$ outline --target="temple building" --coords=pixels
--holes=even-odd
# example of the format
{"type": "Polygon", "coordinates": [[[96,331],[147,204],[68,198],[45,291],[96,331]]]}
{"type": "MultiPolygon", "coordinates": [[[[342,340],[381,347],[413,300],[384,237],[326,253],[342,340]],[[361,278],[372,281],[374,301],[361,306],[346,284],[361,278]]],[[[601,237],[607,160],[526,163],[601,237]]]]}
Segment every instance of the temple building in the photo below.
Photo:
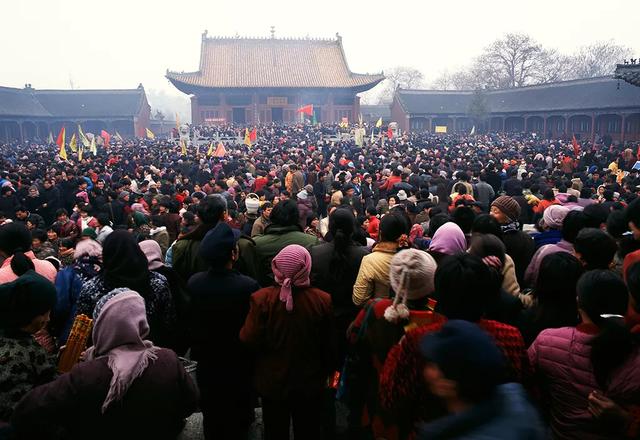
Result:
{"type": "Polygon", "coordinates": [[[370,89],[385,78],[382,74],[370,75],[351,72],[346,61],[341,38],[338,34],[335,39],[314,39],[310,38],[292,39],[275,38],[273,31],[270,38],[208,37],[206,30],[202,35],[200,62],[198,71],[186,73],[167,71],[166,76],[173,85],[181,91],[191,96],[192,123],[201,124],[277,122],[288,123],[299,121],[300,115],[296,109],[312,104],[315,118],[318,122],[338,122],[345,118],[352,122],[357,119],[359,112],[359,98],[356,94],[370,89]]]}
{"type": "Polygon", "coordinates": [[[475,124],[478,132],[533,132],[552,137],[575,135],[578,139],[591,139],[596,136],[610,136],[614,141],[640,140],[640,88],[611,77],[599,77],[508,89],[478,91],[397,90],[391,108],[391,120],[397,121],[401,130],[422,131],[436,131],[437,126],[442,132],[446,126],[446,132],[469,132],[475,124]],[[476,110],[483,107],[482,115],[476,110]]]}
{"type": "Polygon", "coordinates": [[[6,87],[0,87],[0,140],[7,141],[46,140],[50,132],[55,137],[63,125],[69,134],[80,124],[84,132],[98,134],[103,130],[113,133],[117,132],[123,136],[145,136],[145,128],[149,127],[150,109],[142,84],[135,89],[113,90],[39,90],[28,84],[22,89],[6,87]]]}

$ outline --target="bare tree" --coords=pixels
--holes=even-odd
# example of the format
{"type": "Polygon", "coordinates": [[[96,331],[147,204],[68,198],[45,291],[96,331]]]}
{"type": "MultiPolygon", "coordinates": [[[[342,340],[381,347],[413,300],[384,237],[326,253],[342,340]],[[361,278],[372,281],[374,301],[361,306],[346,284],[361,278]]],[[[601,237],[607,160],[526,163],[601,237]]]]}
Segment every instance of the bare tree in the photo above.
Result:
{"type": "Polygon", "coordinates": [[[612,39],[608,41],[601,41],[579,48],[572,57],[571,76],[574,78],[590,78],[602,76],[612,75],[615,69],[617,63],[621,63],[624,59],[632,56],[632,51],[630,48],[616,44],[612,39]]]}
{"type": "Polygon", "coordinates": [[[379,102],[383,103],[387,103],[392,101],[395,90],[399,87],[406,89],[414,89],[424,86],[424,76],[422,72],[415,68],[406,66],[400,66],[389,69],[385,73],[385,78],[383,88],[379,96],[379,102]]]}
{"type": "Polygon", "coordinates": [[[545,49],[541,55],[541,66],[534,74],[534,84],[543,84],[571,79],[573,78],[573,61],[572,57],[562,54],[553,49],[545,49]]]}
{"type": "Polygon", "coordinates": [[[536,77],[543,68],[546,55],[541,45],[526,34],[520,34],[508,33],[501,39],[495,41],[485,49],[484,53],[477,60],[483,67],[485,75],[490,75],[484,78],[492,86],[503,87],[507,88],[524,86],[536,82],[536,77]]]}

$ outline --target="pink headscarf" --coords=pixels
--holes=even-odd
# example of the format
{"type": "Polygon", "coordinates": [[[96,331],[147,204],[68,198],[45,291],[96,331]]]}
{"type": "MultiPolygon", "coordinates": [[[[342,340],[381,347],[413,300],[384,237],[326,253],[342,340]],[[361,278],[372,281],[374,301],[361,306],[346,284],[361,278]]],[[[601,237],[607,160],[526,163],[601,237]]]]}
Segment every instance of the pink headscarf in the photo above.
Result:
{"type": "Polygon", "coordinates": [[[438,228],[432,239],[429,247],[429,251],[433,251],[448,255],[452,255],[466,251],[467,245],[465,236],[463,232],[457,224],[452,222],[448,222],[438,228]]]}
{"type": "Polygon", "coordinates": [[[146,315],[144,299],[137,293],[125,288],[120,288],[112,291],[98,301],[94,311],[94,325],[92,335],[94,345],[87,350],[86,355],[87,360],[92,360],[107,357],[109,367],[113,373],[108,392],[102,406],[102,413],[106,412],[109,405],[122,399],[136,378],[140,377],[151,362],[157,359],[157,352],[159,348],[154,346],[152,342],[145,339],[149,333],[149,327],[146,315]]]}
{"type": "Polygon", "coordinates": [[[286,247],[280,251],[272,261],[271,265],[275,280],[281,286],[280,295],[280,300],[286,303],[286,307],[287,311],[292,311],[293,307],[292,286],[301,287],[306,287],[310,286],[311,257],[308,251],[302,246],[293,244],[286,247]]]}

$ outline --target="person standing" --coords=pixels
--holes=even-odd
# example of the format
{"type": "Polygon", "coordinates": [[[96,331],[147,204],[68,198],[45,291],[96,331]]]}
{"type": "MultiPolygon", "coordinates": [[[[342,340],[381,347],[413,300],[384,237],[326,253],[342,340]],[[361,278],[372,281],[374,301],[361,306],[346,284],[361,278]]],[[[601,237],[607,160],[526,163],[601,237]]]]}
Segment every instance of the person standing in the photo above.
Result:
{"type": "Polygon", "coordinates": [[[200,406],[202,410],[205,438],[227,440],[246,438],[249,427],[253,420],[253,396],[251,382],[253,361],[250,353],[240,341],[238,336],[248,312],[250,295],[261,288],[256,281],[233,270],[233,264],[238,258],[237,241],[240,235],[225,223],[220,223],[206,234],[200,245],[199,256],[209,264],[210,270],[194,274],[188,282],[191,324],[190,335],[192,360],[198,361],[197,380],[201,395],[200,406]],[[225,361],[220,361],[219,353],[224,353],[225,361]]]}
{"type": "Polygon", "coordinates": [[[262,398],[265,440],[279,440],[289,438],[290,421],[293,422],[294,439],[299,440],[314,440],[323,438],[321,413],[324,405],[324,395],[332,369],[334,356],[333,329],[331,298],[329,294],[310,286],[311,256],[305,248],[299,245],[288,245],[274,257],[271,264],[277,285],[259,290],[251,296],[249,313],[240,332],[240,339],[256,352],[256,366],[254,376],[255,387],[262,398]]]}

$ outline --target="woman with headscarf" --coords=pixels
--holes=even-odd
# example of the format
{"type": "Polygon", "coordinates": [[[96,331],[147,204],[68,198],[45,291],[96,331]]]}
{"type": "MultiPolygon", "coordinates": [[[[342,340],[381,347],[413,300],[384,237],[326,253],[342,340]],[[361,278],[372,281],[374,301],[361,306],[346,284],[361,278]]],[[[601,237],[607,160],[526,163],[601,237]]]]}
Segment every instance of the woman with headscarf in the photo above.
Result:
{"type": "Polygon", "coordinates": [[[93,346],[87,350],[84,362],[78,364],[67,374],[50,383],[36,388],[23,399],[14,412],[12,423],[19,438],[51,438],[55,432],[64,438],[75,439],[90,437],[94,439],[139,439],[143,438],[164,439],[175,439],[184,426],[184,419],[196,410],[198,392],[173,351],[157,347],[147,338],[150,330],[146,315],[144,299],[135,292],[123,287],[110,292],[99,300],[94,311],[93,346]]]}
{"type": "Polygon", "coordinates": [[[289,425],[292,418],[294,438],[309,440],[324,438],[331,433],[323,433],[320,414],[324,411],[324,395],[329,377],[333,371],[334,353],[331,299],[329,294],[310,286],[311,256],[305,248],[299,245],[289,245],[280,251],[271,262],[277,285],[261,289],[252,294],[249,313],[240,332],[240,339],[256,351],[256,364],[254,379],[256,389],[262,398],[265,439],[289,439],[289,425]]]}
{"type": "Polygon", "coordinates": [[[56,307],[52,311],[51,322],[49,326],[50,332],[57,337],[60,345],[65,343],[76,315],[77,301],[81,290],[84,284],[98,275],[102,268],[102,246],[94,240],[81,240],[76,246],[73,257],[73,263],[58,272],[55,282],[57,297],[56,307]]]}
{"type": "Polygon", "coordinates": [[[0,438],[4,438],[2,429],[7,430],[7,425],[18,401],[34,387],[52,380],[56,373],[55,363],[45,350],[35,339],[33,335],[45,327],[49,319],[49,314],[56,302],[56,292],[52,283],[33,271],[33,266],[27,258],[23,256],[14,259],[13,264],[20,275],[16,280],[0,285],[0,350],[1,356],[0,367],[0,438]]]}
{"type": "Polygon", "coordinates": [[[77,313],[91,316],[98,300],[114,289],[119,288],[126,288],[137,291],[145,300],[147,315],[151,330],[150,339],[160,346],[172,348],[174,343],[175,310],[168,282],[165,276],[149,270],[147,258],[132,235],[125,230],[116,230],[106,238],[103,249],[103,269],[101,273],[84,284],[78,297],[77,313]]]}
{"type": "Polygon", "coordinates": [[[467,247],[467,242],[464,233],[456,223],[448,222],[437,229],[430,243],[428,250],[429,254],[439,263],[445,257],[449,255],[454,255],[466,251],[467,247]]]}

